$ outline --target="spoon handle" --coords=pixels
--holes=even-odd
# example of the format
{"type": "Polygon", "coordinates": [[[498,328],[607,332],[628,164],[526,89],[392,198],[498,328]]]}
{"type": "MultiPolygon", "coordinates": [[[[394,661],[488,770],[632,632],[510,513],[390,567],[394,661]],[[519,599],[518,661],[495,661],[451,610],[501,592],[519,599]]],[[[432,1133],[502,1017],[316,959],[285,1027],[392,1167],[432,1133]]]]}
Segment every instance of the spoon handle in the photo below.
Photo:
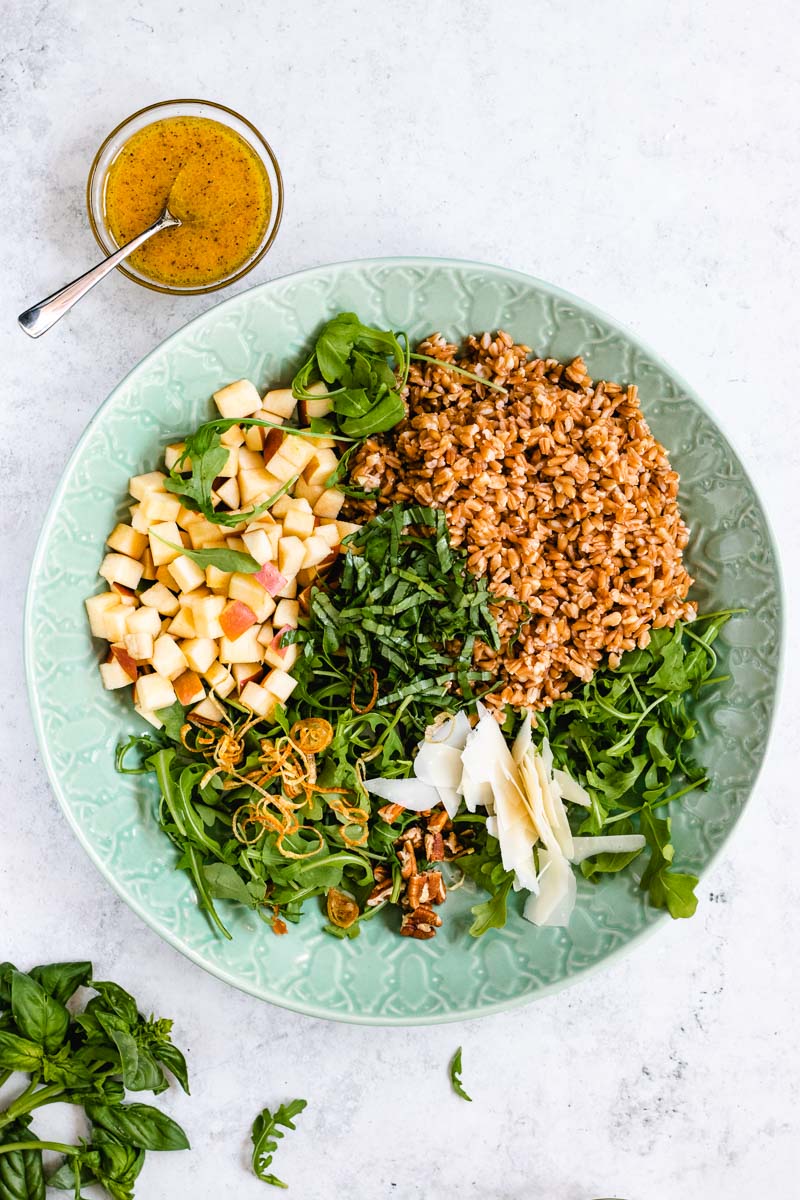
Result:
{"type": "Polygon", "coordinates": [[[157,232],[181,224],[180,220],[167,212],[162,214],[150,227],[81,276],[19,315],[18,322],[25,333],[34,338],[39,337],[49,329],[90,290],[140,246],[157,232]]]}

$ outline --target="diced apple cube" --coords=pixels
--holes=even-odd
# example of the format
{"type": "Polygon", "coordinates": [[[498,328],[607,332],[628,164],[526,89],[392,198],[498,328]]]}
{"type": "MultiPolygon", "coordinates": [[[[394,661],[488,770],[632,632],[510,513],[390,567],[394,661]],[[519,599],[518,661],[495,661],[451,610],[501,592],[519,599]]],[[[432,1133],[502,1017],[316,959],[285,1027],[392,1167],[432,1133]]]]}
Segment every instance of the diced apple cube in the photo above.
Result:
{"type": "Polygon", "coordinates": [[[213,398],[222,417],[235,419],[248,417],[262,407],[261,398],[256,388],[249,380],[241,379],[215,392],[213,398]]]}
{"type": "Polygon", "coordinates": [[[167,629],[170,635],[176,638],[187,639],[191,639],[195,637],[196,633],[193,614],[190,608],[187,606],[181,608],[177,615],[168,625],[167,629]]]}
{"type": "Polygon", "coordinates": [[[239,692],[250,680],[255,680],[259,678],[263,671],[263,665],[259,662],[251,663],[239,663],[233,664],[231,669],[239,692]]]}
{"type": "Polygon", "coordinates": [[[148,494],[155,492],[165,492],[164,484],[167,477],[161,472],[156,471],[132,477],[129,482],[129,492],[137,501],[143,501],[148,494]]]}
{"type": "Polygon", "coordinates": [[[319,498],[324,490],[323,486],[312,486],[307,483],[302,475],[298,480],[294,487],[294,494],[296,498],[303,499],[308,502],[309,507],[313,508],[313,506],[319,498]]]}
{"type": "Polygon", "coordinates": [[[262,466],[256,469],[241,471],[238,476],[241,504],[249,506],[266,500],[273,496],[293,473],[281,478],[277,477],[262,466]]]}
{"type": "Polygon", "coordinates": [[[297,661],[300,653],[300,647],[296,644],[290,644],[286,646],[275,645],[279,640],[283,631],[279,631],[272,640],[272,644],[265,650],[264,661],[270,666],[285,671],[290,671],[297,661]]]}
{"type": "Polygon", "coordinates": [[[281,537],[279,544],[278,561],[279,570],[287,581],[297,574],[302,566],[305,555],[305,543],[296,537],[281,537]]]}
{"type": "MultiPolygon", "coordinates": [[[[175,678],[184,672],[187,667],[187,661],[179,645],[172,635],[161,635],[155,640],[151,660],[154,670],[163,677],[170,680],[175,678]]],[[[144,703],[143,707],[153,707],[144,703]]],[[[161,705],[156,705],[155,707],[164,707],[161,705]]]]}
{"type": "Polygon", "coordinates": [[[155,713],[144,709],[135,704],[134,707],[138,715],[153,726],[156,730],[163,728],[163,722],[157,717],[155,713]]]}
{"type": "Polygon", "coordinates": [[[288,494],[284,494],[274,503],[270,511],[274,518],[278,520],[282,520],[288,512],[294,509],[300,509],[308,512],[312,512],[310,503],[306,500],[288,494]]]}
{"type": "Polygon", "coordinates": [[[202,515],[190,509],[181,506],[180,510],[176,519],[177,524],[183,531],[188,531],[191,525],[198,520],[203,520],[202,515]]]}
{"type": "Polygon", "coordinates": [[[239,485],[236,477],[227,478],[225,483],[220,486],[216,489],[216,493],[222,503],[232,510],[238,508],[241,503],[239,485]]]}
{"type": "Polygon", "coordinates": [[[192,545],[192,550],[205,549],[224,546],[224,534],[221,527],[209,521],[205,517],[199,516],[190,524],[187,531],[192,545]]]}
{"type": "Polygon", "coordinates": [[[149,530],[150,524],[145,517],[142,503],[137,502],[129,508],[130,518],[130,525],[133,530],[146,536],[149,530]]]}
{"type": "Polygon", "coordinates": [[[274,463],[276,459],[280,459],[291,466],[290,474],[301,474],[317,451],[313,439],[308,438],[294,434],[288,434],[283,440],[278,451],[267,463],[267,467],[277,475],[287,479],[285,472],[275,470],[274,463]]]}
{"type": "MultiPolygon", "coordinates": [[[[267,430],[262,426],[256,425],[246,426],[244,433],[244,445],[248,451],[253,452],[258,454],[261,460],[261,465],[263,465],[263,449],[267,430]]],[[[262,418],[263,409],[252,415],[256,418],[262,418]]]]}
{"type": "Polygon", "coordinates": [[[219,643],[219,658],[222,663],[247,663],[260,661],[263,655],[263,650],[258,641],[259,625],[252,625],[235,639],[222,636],[219,643]]]}
{"type": "Polygon", "coordinates": [[[142,606],[129,614],[126,622],[128,634],[132,636],[143,634],[154,638],[158,636],[161,630],[161,620],[158,610],[154,607],[142,606]]]}
{"type": "Polygon", "coordinates": [[[296,628],[299,622],[299,605],[296,600],[286,599],[282,599],[276,607],[273,618],[273,622],[277,628],[283,628],[287,627],[296,628]]]}
{"type": "Polygon", "coordinates": [[[333,488],[328,488],[322,494],[314,506],[313,510],[316,516],[323,518],[337,518],[345,500],[344,494],[337,489],[333,488]]]}
{"type": "Polygon", "coordinates": [[[248,552],[260,565],[270,561],[274,557],[272,543],[266,532],[262,528],[248,532],[244,532],[242,539],[248,552]]]}
{"type": "Polygon", "coordinates": [[[205,675],[213,663],[219,656],[217,643],[211,638],[194,638],[181,641],[181,649],[189,667],[200,675],[205,675]]]}
{"type": "Polygon", "coordinates": [[[117,660],[100,664],[100,671],[104,688],[108,690],[115,690],[130,685],[133,681],[122,666],[117,660]]]}
{"type": "Polygon", "coordinates": [[[156,567],[168,564],[180,555],[182,543],[179,530],[175,520],[153,525],[149,531],[150,550],[156,567]],[[179,549],[173,549],[175,545],[179,549]]]}
{"type": "Polygon", "coordinates": [[[175,522],[182,508],[181,503],[177,496],[166,492],[162,493],[153,492],[147,495],[141,503],[141,516],[147,521],[149,526],[162,522],[175,522]]]}
{"type": "Polygon", "coordinates": [[[327,385],[321,380],[304,389],[315,398],[304,399],[298,403],[299,420],[305,424],[309,423],[311,419],[324,417],[333,410],[334,401],[328,394],[327,385]]]}
{"type": "Polygon", "coordinates": [[[108,546],[121,554],[134,559],[140,559],[148,545],[147,538],[143,532],[135,530],[132,526],[118,523],[107,539],[108,546]]]}
{"type": "MultiPolygon", "coordinates": [[[[269,596],[273,596],[279,593],[286,583],[286,576],[271,562],[263,563],[258,572],[254,574],[252,578],[262,587],[263,587],[269,596]]],[[[278,544],[280,548],[280,540],[278,544]]]]}
{"type": "Polygon", "coordinates": [[[224,718],[225,714],[223,706],[219,704],[215,698],[209,695],[199,704],[192,711],[193,714],[204,718],[211,721],[219,722],[224,718]]]}
{"type": "Polygon", "coordinates": [[[217,660],[212,665],[205,674],[206,681],[218,697],[225,698],[233,691],[236,686],[235,680],[230,671],[217,660]]]}
{"type": "Polygon", "coordinates": [[[311,486],[325,487],[328,480],[338,466],[338,459],[334,451],[327,449],[316,449],[313,457],[303,473],[303,479],[311,486]]]}
{"type": "MultiPolygon", "coordinates": [[[[165,465],[170,472],[176,467],[185,451],[186,447],[185,442],[178,442],[169,445],[165,448],[164,457],[165,465]]],[[[191,463],[190,459],[186,458],[181,462],[180,471],[191,471],[191,463]]]]}
{"type": "Polygon", "coordinates": [[[154,638],[152,634],[147,632],[130,632],[125,637],[125,647],[131,658],[137,661],[146,661],[152,658],[154,647],[154,638]]]}
{"type": "Polygon", "coordinates": [[[305,539],[311,536],[314,530],[315,520],[313,513],[304,511],[293,507],[285,516],[283,522],[284,536],[305,539]]]}
{"type": "Polygon", "coordinates": [[[196,673],[190,670],[175,678],[173,685],[178,701],[185,706],[196,704],[203,700],[206,694],[205,689],[196,673]]]}
{"type": "Polygon", "coordinates": [[[335,523],[339,532],[340,542],[350,535],[359,532],[362,527],[360,524],[339,520],[337,519],[335,523]]]}
{"type": "Polygon", "coordinates": [[[136,683],[136,704],[141,708],[152,712],[169,707],[175,702],[176,698],[174,688],[171,681],[157,673],[140,676],[136,683]]]}
{"type": "Polygon", "coordinates": [[[242,704],[256,714],[265,719],[271,718],[279,702],[275,695],[258,684],[251,681],[246,684],[241,693],[240,698],[242,704]]]}
{"type": "Polygon", "coordinates": [[[111,610],[121,606],[118,598],[111,590],[86,598],[85,603],[91,631],[94,637],[107,638],[106,631],[105,616],[111,610]]]}
{"type": "Polygon", "coordinates": [[[331,549],[337,548],[340,544],[340,538],[338,529],[334,521],[327,521],[316,525],[314,532],[314,536],[324,539],[331,549]]]}
{"type": "Polygon", "coordinates": [[[297,685],[297,680],[280,668],[273,668],[262,682],[262,686],[274,695],[283,703],[287,700],[297,685]]]}
{"type": "Polygon", "coordinates": [[[220,434],[220,442],[227,447],[237,447],[243,444],[244,440],[244,434],[242,429],[239,425],[235,425],[220,434]]]}
{"type": "Polygon", "coordinates": [[[123,554],[111,553],[105,556],[98,573],[110,583],[118,582],[132,589],[136,588],[141,580],[143,569],[142,563],[123,554]]]}
{"type": "Polygon", "coordinates": [[[220,595],[198,596],[197,593],[192,593],[189,598],[189,607],[192,614],[195,630],[195,635],[200,638],[217,638],[222,636],[224,631],[220,622],[220,618],[226,604],[225,596],[220,595]]]}
{"type": "Polygon", "coordinates": [[[233,573],[223,571],[215,566],[211,565],[206,568],[205,574],[207,586],[214,592],[223,592],[227,594],[228,589],[233,573]]]}
{"type": "Polygon", "coordinates": [[[195,588],[205,584],[205,571],[191,559],[186,556],[182,555],[172,561],[167,568],[176,586],[183,592],[190,592],[195,588]]]}
{"type": "Polygon", "coordinates": [[[258,638],[259,643],[265,648],[270,646],[275,636],[273,624],[264,622],[260,627],[258,638]]]}
{"type": "Polygon", "coordinates": [[[122,643],[128,631],[128,621],[135,611],[125,605],[120,605],[105,612],[105,624],[106,632],[104,636],[111,642],[122,643]]]}
{"type": "Polygon", "coordinates": [[[141,603],[156,610],[166,616],[172,616],[178,612],[179,602],[174,593],[161,582],[157,582],[140,594],[141,603]]]}
{"type": "Polygon", "coordinates": [[[262,404],[264,409],[269,413],[287,419],[292,415],[297,403],[291,388],[286,389],[272,389],[265,394],[262,404]]]}
{"type": "Polygon", "coordinates": [[[229,478],[235,477],[238,472],[240,464],[240,456],[243,449],[236,447],[228,447],[228,458],[217,473],[218,477],[229,478]]]}
{"type": "Polygon", "coordinates": [[[148,544],[141,557],[140,561],[142,562],[143,570],[142,578],[145,580],[154,580],[156,575],[156,569],[154,565],[148,544]]]}
{"type": "Polygon", "coordinates": [[[295,598],[298,593],[298,587],[297,578],[293,577],[277,595],[278,598],[295,598]]]}
{"type": "Polygon", "coordinates": [[[257,622],[256,612],[245,603],[238,600],[230,600],[218,619],[225,637],[231,640],[236,640],[248,629],[257,622]]]}
{"type": "MultiPolygon", "coordinates": [[[[255,611],[260,620],[263,609],[264,600],[270,598],[263,582],[259,577],[270,564],[266,564],[257,575],[253,574],[233,573],[228,589],[229,598],[233,600],[241,600],[255,611]]],[[[270,612],[274,610],[274,603],[271,604],[270,612]]]]}
{"type": "Polygon", "coordinates": [[[134,590],[120,583],[115,581],[110,584],[110,590],[118,597],[118,602],[130,608],[135,608],[138,604],[138,595],[134,590]]]}
{"type": "Polygon", "coordinates": [[[243,471],[263,469],[264,465],[263,455],[259,452],[250,450],[245,445],[237,451],[239,463],[239,472],[243,471]]]}

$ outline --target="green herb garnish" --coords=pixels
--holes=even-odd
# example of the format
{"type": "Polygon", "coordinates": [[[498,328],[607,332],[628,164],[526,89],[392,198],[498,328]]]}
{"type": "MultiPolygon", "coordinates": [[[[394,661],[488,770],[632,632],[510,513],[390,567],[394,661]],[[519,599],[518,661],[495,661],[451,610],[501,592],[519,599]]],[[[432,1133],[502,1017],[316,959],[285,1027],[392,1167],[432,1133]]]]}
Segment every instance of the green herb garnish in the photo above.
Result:
{"type": "Polygon", "coordinates": [[[54,963],[22,973],[9,963],[0,964],[0,1085],[16,1070],[29,1076],[28,1086],[0,1114],[0,1196],[15,1200],[43,1200],[46,1186],[70,1190],[79,1198],[82,1185],[100,1184],[114,1200],[132,1200],[134,1183],[143,1166],[146,1150],[176,1150],[190,1148],[184,1131],[168,1115],[149,1105],[123,1102],[125,1090],[161,1092],[168,1088],[168,1071],[188,1093],[187,1063],[170,1038],[172,1021],[144,1018],[132,996],[113,982],[93,982],[91,962],[54,963]],[[88,1140],[78,1146],[39,1139],[31,1126],[33,1111],[56,1102],[82,1106],[92,1129],[88,1140]],[[46,1179],[41,1158],[45,1149],[67,1156],[60,1166],[46,1179]],[[81,986],[95,990],[82,1012],[66,1005],[81,986]]]}
{"type": "Polygon", "coordinates": [[[295,1130],[294,1118],[306,1108],[307,1102],[301,1099],[296,1099],[278,1108],[274,1114],[266,1106],[253,1122],[251,1137],[253,1145],[252,1160],[252,1169],[256,1176],[264,1182],[280,1188],[288,1188],[287,1184],[268,1171],[278,1147],[278,1140],[284,1137],[283,1129],[295,1130]]]}
{"type": "Polygon", "coordinates": [[[250,554],[225,547],[220,547],[201,550],[193,550],[173,543],[151,530],[151,534],[164,544],[177,551],[204,569],[211,565],[224,572],[235,572],[247,574],[252,574],[258,572],[262,566],[250,554]]]}
{"type": "Polygon", "coordinates": [[[462,1048],[460,1045],[457,1049],[450,1062],[449,1069],[450,1080],[454,1091],[459,1097],[466,1101],[471,1102],[472,1098],[467,1094],[462,1084],[461,1076],[462,1070],[462,1048]]]}

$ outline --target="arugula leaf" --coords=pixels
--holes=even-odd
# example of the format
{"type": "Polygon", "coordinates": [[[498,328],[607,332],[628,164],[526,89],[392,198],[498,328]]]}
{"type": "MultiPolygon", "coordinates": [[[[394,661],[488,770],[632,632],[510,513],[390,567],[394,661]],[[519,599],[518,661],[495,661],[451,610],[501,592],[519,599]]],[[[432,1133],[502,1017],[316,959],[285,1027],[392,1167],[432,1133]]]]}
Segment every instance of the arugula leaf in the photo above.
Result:
{"type": "Polygon", "coordinates": [[[252,574],[258,572],[261,566],[250,554],[225,547],[220,547],[201,550],[193,550],[171,542],[151,530],[151,534],[164,544],[175,550],[180,551],[181,555],[188,558],[202,568],[213,566],[224,572],[235,572],[247,574],[252,574]]]}
{"type": "Polygon", "coordinates": [[[478,938],[492,928],[501,928],[505,925],[507,917],[507,898],[513,882],[513,874],[509,873],[489,899],[472,907],[474,919],[469,931],[470,935],[478,938]]]}
{"type": "Polygon", "coordinates": [[[641,812],[641,829],[651,849],[651,857],[640,883],[641,889],[648,890],[651,903],[657,907],[666,907],[673,918],[691,917],[697,908],[697,899],[693,891],[699,881],[696,876],[669,871],[675,855],[671,839],[671,819],[655,817],[648,807],[641,812]]]}
{"type": "Polygon", "coordinates": [[[284,1137],[284,1132],[279,1126],[295,1131],[294,1118],[307,1107],[307,1101],[300,1099],[296,1099],[278,1108],[274,1115],[265,1107],[254,1120],[251,1132],[251,1139],[253,1144],[252,1161],[252,1168],[255,1175],[264,1182],[282,1188],[288,1188],[287,1184],[268,1171],[278,1147],[278,1140],[284,1137]]]}
{"type": "Polygon", "coordinates": [[[156,715],[163,723],[165,735],[173,741],[180,742],[180,736],[181,730],[186,722],[186,708],[176,699],[170,706],[156,711],[156,715]]]}
{"type": "Polygon", "coordinates": [[[233,866],[226,863],[215,863],[203,867],[203,874],[207,883],[209,892],[214,898],[237,901],[248,906],[253,906],[253,899],[243,879],[233,866]]]}
{"type": "Polygon", "coordinates": [[[462,1084],[461,1076],[462,1068],[462,1048],[460,1045],[457,1049],[450,1062],[449,1069],[450,1079],[454,1092],[465,1101],[471,1102],[472,1098],[467,1094],[462,1084]]]}

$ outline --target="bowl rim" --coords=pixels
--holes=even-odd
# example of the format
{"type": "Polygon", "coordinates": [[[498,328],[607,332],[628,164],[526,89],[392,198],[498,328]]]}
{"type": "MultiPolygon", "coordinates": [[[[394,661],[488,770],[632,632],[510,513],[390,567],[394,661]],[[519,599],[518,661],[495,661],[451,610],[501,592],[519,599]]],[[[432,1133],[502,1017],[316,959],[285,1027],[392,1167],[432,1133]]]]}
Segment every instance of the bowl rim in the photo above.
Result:
{"type": "MultiPolygon", "coordinates": [[[[579,305],[583,310],[607,323],[646,353],[649,359],[666,371],[692,401],[721,432],[748,477],[741,455],[718,419],[690,384],[638,335],[597,306],[553,284],[525,272],[477,260],[431,256],[376,256],[321,264],[264,281],[218,302],[174,331],[149,351],[114,387],[87,424],[64,467],[43,519],[27,580],[23,622],[24,661],[28,699],[35,732],[51,788],[69,825],[97,870],[127,905],[161,938],[202,969],[230,985],[268,1003],[310,1018],[374,1027],[407,1027],[437,1025],[482,1018],[521,1007],[581,983],[620,959],[655,933],[668,927],[669,915],[665,910],[655,910],[652,921],[633,934],[626,942],[615,946],[600,960],[578,970],[571,976],[540,985],[535,991],[468,1009],[417,1015],[411,1019],[384,1014],[334,1013],[319,1003],[299,1002],[275,994],[230,973],[223,965],[208,960],[170,931],[160,926],[156,917],[111,874],[95,852],[62,794],[59,776],[51,758],[38,699],[34,669],[34,583],[41,570],[51,527],[69,478],[95,425],[121,389],[147,368],[152,358],[172,345],[189,330],[213,319],[210,315],[282,280],[313,277],[337,269],[417,266],[423,268],[469,268],[492,271],[508,279],[532,285],[557,298],[579,305]]],[[[752,481],[774,561],[779,642],[768,731],[748,795],[721,842],[703,866],[704,877],[729,846],[757,787],[774,741],[785,681],[786,637],[786,597],[779,549],[769,513],[752,481]]]]}
{"type": "MultiPolygon", "coordinates": [[[[260,263],[274,242],[281,224],[284,205],[284,184],[279,162],[269,142],[254,124],[234,109],[216,101],[193,98],[178,98],[153,102],[130,114],[120,122],[106,135],[95,154],[88,174],[86,188],[86,205],[91,231],[104,254],[109,255],[119,248],[112,237],[100,213],[96,213],[92,198],[93,189],[103,155],[115,138],[129,125],[145,114],[182,105],[201,105],[231,116],[248,128],[255,137],[254,147],[260,158],[268,160],[274,171],[277,185],[273,196],[269,222],[264,241],[254,256],[232,274],[219,281],[199,287],[182,287],[165,285],[130,270],[124,263],[115,268],[127,278],[149,290],[171,295],[197,296],[214,292],[238,282],[260,263]]],[[[231,127],[230,122],[221,122],[231,127]]]]}

